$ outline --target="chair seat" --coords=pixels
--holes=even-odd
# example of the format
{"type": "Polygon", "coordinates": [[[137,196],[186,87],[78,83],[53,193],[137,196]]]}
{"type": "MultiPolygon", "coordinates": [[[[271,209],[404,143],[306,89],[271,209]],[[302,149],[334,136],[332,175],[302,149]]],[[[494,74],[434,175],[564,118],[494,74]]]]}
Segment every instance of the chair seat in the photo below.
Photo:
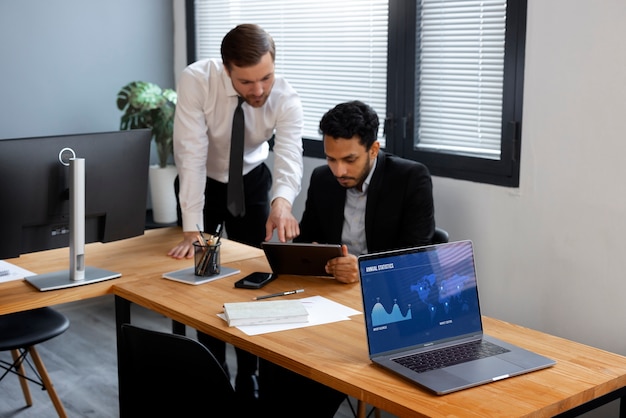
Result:
{"type": "Polygon", "coordinates": [[[57,336],[61,334],[67,330],[70,323],[67,317],[60,313],[47,307],[32,310],[3,315],[0,316],[0,351],[11,350],[33,346],[57,336]]]}

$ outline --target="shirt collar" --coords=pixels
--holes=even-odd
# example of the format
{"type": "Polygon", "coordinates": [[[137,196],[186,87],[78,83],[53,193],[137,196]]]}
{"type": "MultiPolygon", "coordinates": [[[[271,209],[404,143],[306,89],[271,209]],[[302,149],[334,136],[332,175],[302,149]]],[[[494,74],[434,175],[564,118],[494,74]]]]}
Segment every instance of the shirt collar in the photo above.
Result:
{"type": "Polygon", "coordinates": [[[366,193],[370,183],[372,177],[377,165],[377,159],[379,158],[374,158],[374,162],[371,168],[369,173],[365,179],[362,186],[362,193],[366,193]]]}
{"type": "Polygon", "coordinates": [[[234,97],[239,96],[237,92],[234,88],[232,83],[232,79],[228,76],[226,69],[223,65],[222,67],[221,77],[226,93],[226,95],[230,97],[234,97]]]}

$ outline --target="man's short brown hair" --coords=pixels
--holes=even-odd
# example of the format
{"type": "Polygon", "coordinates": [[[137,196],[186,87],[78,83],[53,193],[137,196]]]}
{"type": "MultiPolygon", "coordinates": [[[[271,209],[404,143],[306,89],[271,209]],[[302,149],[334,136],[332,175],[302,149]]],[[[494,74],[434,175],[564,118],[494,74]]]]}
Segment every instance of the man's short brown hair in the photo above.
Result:
{"type": "Polygon", "coordinates": [[[265,54],[269,52],[274,62],[275,58],[275,44],[273,39],[266,31],[256,24],[242,24],[237,26],[227,33],[223,39],[221,46],[221,50],[222,60],[226,68],[230,71],[233,65],[240,67],[249,67],[257,64],[265,54]]]}

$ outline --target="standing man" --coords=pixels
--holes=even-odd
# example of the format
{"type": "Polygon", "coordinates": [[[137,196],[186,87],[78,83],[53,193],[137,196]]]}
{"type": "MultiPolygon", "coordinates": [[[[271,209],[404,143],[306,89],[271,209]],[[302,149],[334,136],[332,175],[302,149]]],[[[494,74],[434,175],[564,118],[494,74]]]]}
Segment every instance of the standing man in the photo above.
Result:
{"type": "MultiPolygon", "coordinates": [[[[223,39],[221,47],[222,60],[206,59],[191,64],[183,71],[177,88],[178,98],[174,126],[174,153],[178,174],[175,186],[181,211],[183,240],[167,253],[177,259],[193,257],[193,242],[197,240],[198,227],[211,234],[223,223],[229,239],[258,247],[262,241],[271,239],[275,228],[279,241],[291,240],[299,234],[299,226],[291,211],[293,202],[300,190],[303,170],[302,149],[303,112],[299,96],[287,81],[275,75],[275,45],[271,36],[256,24],[242,24],[231,30],[223,39]],[[232,155],[237,148],[236,120],[235,113],[239,107],[243,110],[243,151],[239,150],[239,156],[232,155]],[[269,140],[274,137],[274,177],[264,162],[269,154],[269,140]],[[239,203],[232,203],[231,186],[239,185],[239,203]],[[241,183],[237,183],[237,176],[243,175],[243,193],[241,197],[241,183]]],[[[257,357],[237,348],[237,373],[235,389],[246,400],[255,398],[257,357]]],[[[199,332],[198,337],[225,366],[225,343],[199,332]]]]}
{"type": "MultiPolygon", "coordinates": [[[[431,177],[427,167],[420,163],[382,152],[377,137],[379,121],[376,111],[358,100],[337,105],[322,117],[320,124],[327,164],[316,168],[312,173],[304,212],[300,225],[301,234],[293,241],[342,244],[343,255],[327,262],[326,270],[340,283],[356,283],[359,279],[357,255],[430,244],[435,230],[434,208],[431,177]]],[[[273,417],[297,416],[314,418],[333,417],[345,398],[344,394],[307,378],[265,361],[261,361],[261,400],[269,407],[273,407],[273,417]]]]}

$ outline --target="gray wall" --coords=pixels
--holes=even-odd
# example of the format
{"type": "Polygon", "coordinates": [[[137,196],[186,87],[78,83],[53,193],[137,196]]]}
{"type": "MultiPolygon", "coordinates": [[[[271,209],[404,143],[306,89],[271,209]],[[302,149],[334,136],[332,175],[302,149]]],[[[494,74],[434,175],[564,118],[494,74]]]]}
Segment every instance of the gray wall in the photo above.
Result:
{"type": "Polygon", "coordinates": [[[0,70],[0,138],[6,138],[109,131],[119,129],[120,112],[116,106],[116,93],[127,83],[136,80],[152,81],[163,87],[174,87],[172,0],[60,0],[56,1],[36,0],[8,0],[0,2],[0,55],[2,62],[0,70]]]}

